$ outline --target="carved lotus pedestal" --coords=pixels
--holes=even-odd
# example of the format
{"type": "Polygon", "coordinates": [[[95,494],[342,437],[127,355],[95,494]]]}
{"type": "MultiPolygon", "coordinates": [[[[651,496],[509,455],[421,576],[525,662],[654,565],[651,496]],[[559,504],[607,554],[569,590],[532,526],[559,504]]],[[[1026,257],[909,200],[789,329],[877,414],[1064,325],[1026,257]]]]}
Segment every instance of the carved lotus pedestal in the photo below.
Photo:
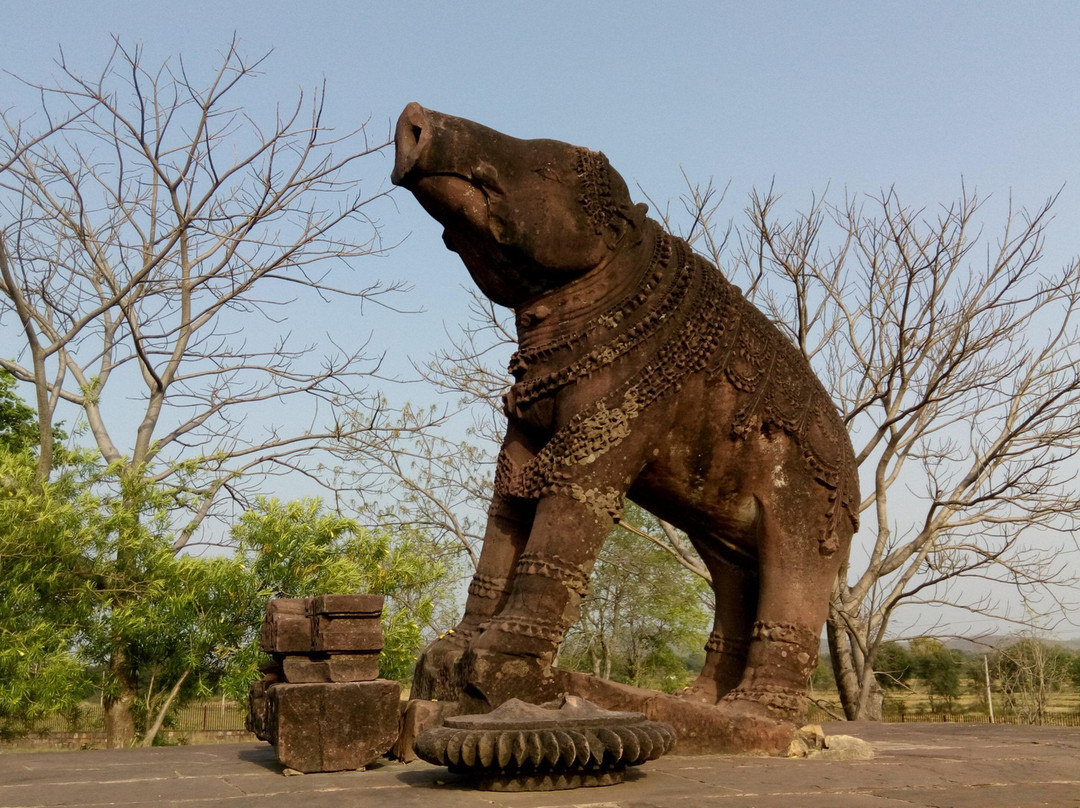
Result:
{"type": "Polygon", "coordinates": [[[449,771],[470,776],[478,789],[494,791],[539,791],[610,785],[622,782],[627,767],[643,764],[672,750],[676,742],[674,731],[666,724],[646,720],[641,713],[608,711],[570,695],[555,707],[536,706],[513,698],[488,714],[449,717],[443,726],[422,732],[415,745],[416,753],[428,762],[449,767],[449,771]]]}

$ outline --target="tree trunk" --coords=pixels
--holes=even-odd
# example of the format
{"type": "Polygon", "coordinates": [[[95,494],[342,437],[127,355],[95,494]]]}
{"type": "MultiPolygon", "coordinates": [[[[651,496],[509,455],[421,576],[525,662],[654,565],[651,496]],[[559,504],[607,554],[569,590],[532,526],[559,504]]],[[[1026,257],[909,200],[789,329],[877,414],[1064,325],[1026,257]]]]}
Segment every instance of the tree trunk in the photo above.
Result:
{"type": "Polygon", "coordinates": [[[883,707],[884,695],[877,681],[872,668],[865,671],[864,676],[869,677],[868,681],[864,681],[859,708],[859,720],[879,722],[883,720],[883,707]]]}
{"type": "Polygon", "coordinates": [[[107,696],[104,700],[105,716],[106,746],[110,749],[131,747],[134,743],[136,732],[132,708],[137,698],[137,689],[133,678],[128,670],[126,656],[121,649],[115,649],[110,663],[110,672],[116,684],[117,692],[115,696],[107,696]]]}
{"type": "Polygon", "coordinates": [[[162,725],[170,707],[178,694],[180,689],[187,677],[190,671],[185,671],[172,688],[158,712],[153,724],[148,728],[142,740],[141,746],[146,747],[152,746],[154,740],[162,725]]]}
{"type": "Polygon", "coordinates": [[[860,686],[851,651],[851,644],[843,627],[838,625],[840,617],[831,611],[827,624],[827,638],[833,671],[838,693],[847,720],[857,720],[859,716],[860,686]]]}
{"type": "Polygon", "coordinates": [[[847,720],[882,721],[883,694],[874,674],[872,663],[861,652],[858,643],[853,640],[849,621],[842,620],[831,608],[827,626],[827,637],[837,689],[847,720]]]}

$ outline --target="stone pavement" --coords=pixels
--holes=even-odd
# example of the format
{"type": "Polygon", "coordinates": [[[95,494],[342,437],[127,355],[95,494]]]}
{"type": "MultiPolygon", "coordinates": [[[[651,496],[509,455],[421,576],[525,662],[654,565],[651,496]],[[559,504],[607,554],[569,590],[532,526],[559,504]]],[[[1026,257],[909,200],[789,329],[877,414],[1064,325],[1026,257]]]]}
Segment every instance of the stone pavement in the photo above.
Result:
{"type": "Polygon", "coordinates": [[[505,794],[473,791],[445,770],[419,762],[404,765],[386,760],[364,772],[284,776],[269,744],[241,744],[106,751],[14,753],[0,755],[0,808],[59,806],[121,806],[259,808],[533,808],[573,806],[596,808],[746,808],[755,807],[842,808],[1028,808],[1032,806],[1080,806],[1080,729],[944,724],[829,724],[825,732],[853,734],[873,743],[877,757],[869,762],[736,757],[667,757],[638,768],[622,785],[560,792],[505,794]]]}

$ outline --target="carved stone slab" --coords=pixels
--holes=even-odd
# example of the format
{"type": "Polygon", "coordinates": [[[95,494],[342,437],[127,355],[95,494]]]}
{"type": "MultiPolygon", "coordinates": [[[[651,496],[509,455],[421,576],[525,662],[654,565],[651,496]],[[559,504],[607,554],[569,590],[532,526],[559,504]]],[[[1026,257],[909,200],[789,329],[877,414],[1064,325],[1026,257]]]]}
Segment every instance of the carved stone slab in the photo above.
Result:
{"type": "Polygon", "coordinates": [[[513,698],[488,714],[447,717],[444,726],[423,732],[414,744],[417,754],[426,761],[448,767],[451,772],[471,775],[478,789],[495,791],[534,791],[610,785],[622,782],[627,766],[639,765],[669,752],[675,746],[675,733],[669,725],[646,720],[642,713],[607,711],[574,696],[566,696],[557,705],[537,706],[513,698]]]}
{"type": "Polygon", "coordinates": [[[352,594],[333,594],[306,598],[279,598],[269,601],[260,637],[260,650],[278,656],[284,655],[340,653],[349,654],[380,652],[384,641],[380,620],[384,599],[382,595],[352,594]]]}
{"type": "Polygon", "coordinates": [[[312,621],[312,650],[316,653],[343,653],[378,652],[383,648],[384,640],[381,624],[377,617],[336,616],[325,614],[314,614],[312,621]]]}
{"type": "Polygon", "coordinates": [[[342,653],[379,652],[383,646],[383,633],[379,619],[384,605],[384,597],[380,595],[360,594],[329,594],[314,597],[311,604],[312,622],[312,647],[315,652],[330,653],[342,653]]]}
{"type": "Polygon", "coordinates": [[[383,595],[361,594],[327,594],[316,596],[312,599],[311,612],[316,615],[326,615],[332,617],[371,618],[377,619],[381,616],[385,599],[383,595]]]}

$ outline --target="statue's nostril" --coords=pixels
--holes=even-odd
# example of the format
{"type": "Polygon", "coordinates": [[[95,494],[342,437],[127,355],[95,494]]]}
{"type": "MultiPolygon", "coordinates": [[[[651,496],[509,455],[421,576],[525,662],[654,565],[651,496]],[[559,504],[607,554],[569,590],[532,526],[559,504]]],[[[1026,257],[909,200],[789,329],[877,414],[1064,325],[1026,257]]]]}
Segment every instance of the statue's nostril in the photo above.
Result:
{"type": "Polygon", "coordinates": [[[425,129],[428,124],[423,108],[412,102],[404,110],[397,123],[395,135],[395,165],[390,178],[396,184],[407,182],[407,178],[415,167],[421,152],[421,138],[426,135],[425,129]]]}

